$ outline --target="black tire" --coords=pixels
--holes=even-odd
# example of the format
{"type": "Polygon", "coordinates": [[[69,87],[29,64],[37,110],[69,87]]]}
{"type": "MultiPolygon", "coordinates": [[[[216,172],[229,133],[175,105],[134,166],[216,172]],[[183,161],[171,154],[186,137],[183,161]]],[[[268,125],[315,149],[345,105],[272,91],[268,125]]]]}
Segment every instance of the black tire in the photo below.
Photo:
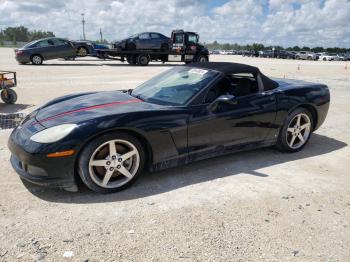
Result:
{"type": "Polygon", "coordinates": [[[17,95],[15,91],[11,89],[7,89],[6,91],[4,90],[1,91],[1,99],[7,104],[14,104],[17,100],[17,95]]]}
{"type": "Polygon", "coordinates": [[[300,107],[291,112],[286,118],[278,136],[277,147],[280,151],[285,152],[296,152],[301,150],[308,142],[312,134],[312,133],[314,126],[314,120],[312,115],[309,110],[305,109],[307,108],[300,107]],[[293,120],[298,114],[304,114],[308,116],[311,122],[310,131],[308,136],[304,143],[300,147],[296,148],[292,148],[288,143],[287,139],[288,133],[287,135],[287,130],[293,120]]]}
{"type": "Polygon", "coordinates": [[[77,50],[77,56],[82,57],[83,57],[87,56],[89,52],[88,53],[88,49],[84,47],[79,47],[77,50]]]}
{"type": "Polygon", "coordinates": [[[149,60],[150,62],[149,56],[145,55],[139,55],[137,58],[137,64],[141,66],[146,66],[149,64],[149,60]]]}
{"type": "Polygon", "coordinates": [[[161,44],[161,49],[160,47],[161,51],[165,51],[169,50],[169,45],[165,43],[161,44]]]}
{"type": "Polygon", "coordinates": [[[136,65],[136,61],[137,63],[136,58],[135,56],[128,56],[126,60],[127,60],[127,62],[131,65],[136,65]]]}
{"type": "Polygon", "coordinates": [[[129,50],[136,50],[136,44],[131,42],[132,43],[128,43],[126,46],[126,49],[129,50]]]}
{"type": "Polygon", "coordinates": [[[203,55],[199,55],[196,59],[196,62],[207,62],[208,60],[207,56],[203,55]]]}
{"type": "Polygon", "coordinates": [[[33,65],[41,65],[43,62],[43,57],[41,55],[35,54],[37,55],[32,55],[30,59],[33,65]]]}
{"type": "Polygon", "coordinates": [[[141,174],[144,168],[145,164],[145,151],[142,145],[137,138],[128,134],[121,132],[116,132],[103,135],[96,138],[87,144],[82,151],[79,156],[77,169],[83,183],[90,189],[98,193],[112,193],[120,191],[132,185],[137,179],[141,174]],[[106,188],[101,186],[94,182],[90,174],[89,167],[89,162],[91,157],[97,148],[107,142],[114,139],[119,139],[127,141],[135,146],[138,151],[140,159],[139,164],[137,171],[133,177],[126,183],[118,187],[112,188],[106,188]]]}

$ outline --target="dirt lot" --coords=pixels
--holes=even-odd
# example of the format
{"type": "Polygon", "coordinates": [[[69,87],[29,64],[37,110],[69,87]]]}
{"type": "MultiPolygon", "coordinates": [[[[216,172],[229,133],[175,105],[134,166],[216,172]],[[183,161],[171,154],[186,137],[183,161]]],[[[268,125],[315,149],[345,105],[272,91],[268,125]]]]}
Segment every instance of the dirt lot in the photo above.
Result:
{"type": "MultiPolygon", "coordinates": [[[[212,56],[211,61],[232,61],[246,63],[257,66],[266,74],[272,76],[302,79],[329,84],[332,101],[326,122],[313,136],[304,150],[294,154],[283,154],[270,148],[226,156],[152,174],[146,174],[131,188],[120,193],[109,195],[97,195],[83,188],[77,193],[41,188],[23,184],[11,167],[9,161],[10,154],[6,145],[10,130],[0,132],[0,261],[176,261],[350,261],[350,132],[350,64],[345,69],[345,62],[323,62],[244,58],[237,56],[212,56]]],[[[52,98],[71,93],[92,90],[109,90],[135,87],[139,83],[173,65],[156,64],[146,67],[132,67],[122,63],[89,59],[77,61],[50,61],[41,66],[21,66],[16,64],[11,49],[0,48],[0,69],[17,71],[19,81],[17,105],[11,106],[0,104],[0,113],[7,113],[28,110],[52,98]]]]}

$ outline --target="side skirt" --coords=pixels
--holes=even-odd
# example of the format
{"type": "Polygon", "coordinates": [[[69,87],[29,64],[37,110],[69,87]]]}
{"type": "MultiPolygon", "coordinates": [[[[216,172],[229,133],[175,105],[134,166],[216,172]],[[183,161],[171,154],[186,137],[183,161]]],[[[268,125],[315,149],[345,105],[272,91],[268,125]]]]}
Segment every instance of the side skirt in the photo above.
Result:
{"type": "Polygon", "coordinates": [[[264,141],[252,143],[235,145],[226,147],[224,146],[219,146],[214,149],[199,153],[195,153],[180,157],[156,163],[151,165],[149,169],[150,172],[154,172],[183,165],[202,160],[216,157],[229,154],[255,149],[272,146],[276,144],[277,140],[273,138],[273,140],[264,141]]]}

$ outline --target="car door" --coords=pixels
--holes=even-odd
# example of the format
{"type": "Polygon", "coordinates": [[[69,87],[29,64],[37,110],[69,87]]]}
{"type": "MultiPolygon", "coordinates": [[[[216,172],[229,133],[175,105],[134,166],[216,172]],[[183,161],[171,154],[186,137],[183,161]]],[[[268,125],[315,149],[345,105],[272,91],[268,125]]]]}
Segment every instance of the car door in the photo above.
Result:
{"type": "Polygon", "coordinates": [[[151,38],[152,42],[151,45],[151,49],[160,49],[162,45],[165,41],[166,40],[157,33],[151,33],[150,36],[151,34],[151,38]]]}
{"type": "Polygon", "coordinates": [[[54,49],[54,44],[52,40],[53,39],[46,39],[41,41],[40,41],[35,45],[35,49],[32,50],[33,54],[40,54],[44,59],[45,60],[55,58],[53,57],[54,49]]]}
{"type": "Polygon", "coordinates": [[[149,33],[141,33],[136,41],[136,45],[137,49],[152,49],[152,41],[149,33]]]}
{"type": "MultiPolygon", "coordinates": [[[[256,92],[236,97],[235,104],[219,104],[217,109],[213,111],[207,108],[212,103],[205,99],[202,104],[198,104],[191,107],[192,111],[188,126],[188,144],[189,156],[197,158],[205,157],[206,154],[215,154],[225,149],[232,149],[245,144],[263,142],[273,128],[276,114],[276,98],[274,92],[264,92],[258,89],[256,92]]],[[[222,86],[222,81],[216,84],[222,86]]],[[[211,91],[209,90],[207,97],[211,91]]]]}
{"type": "Polygon", "coordinates": [[[76,56],[76,49],[72,43],[68,41],[63,39],[60,39],[56,38],[58,39],[53,39],[53,41],[55,49],[55,58],[63,58],[72,57],[76,56]]]}

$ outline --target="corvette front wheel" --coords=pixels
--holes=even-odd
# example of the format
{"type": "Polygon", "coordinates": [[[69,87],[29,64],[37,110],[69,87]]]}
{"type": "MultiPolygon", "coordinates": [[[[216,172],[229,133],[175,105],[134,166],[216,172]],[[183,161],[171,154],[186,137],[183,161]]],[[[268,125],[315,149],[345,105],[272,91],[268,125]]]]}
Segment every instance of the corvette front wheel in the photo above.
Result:
{"type": "Polygon", "coordinates": [[[279,135],[277,146],[281,151],[290,152],[295,152],[301,150],[307,143],[311,135],[313,128],[313,118],[311,113],[307,109],[303,108],[298,108],[288,115],[282,128],[279,135]]]}
{"type": "Polygon", "coordinates": [[[92,141],[85,147],[80,156],[78,164],[78,171],[81,178],[85,185],[92,190],[99,193],[113,193],[124,189],[131,185],[137,178],[143,170],[145,156],[143,148],[139,141],[134,137],[124,133],[116,133],[101,136],[92,141]]]}

